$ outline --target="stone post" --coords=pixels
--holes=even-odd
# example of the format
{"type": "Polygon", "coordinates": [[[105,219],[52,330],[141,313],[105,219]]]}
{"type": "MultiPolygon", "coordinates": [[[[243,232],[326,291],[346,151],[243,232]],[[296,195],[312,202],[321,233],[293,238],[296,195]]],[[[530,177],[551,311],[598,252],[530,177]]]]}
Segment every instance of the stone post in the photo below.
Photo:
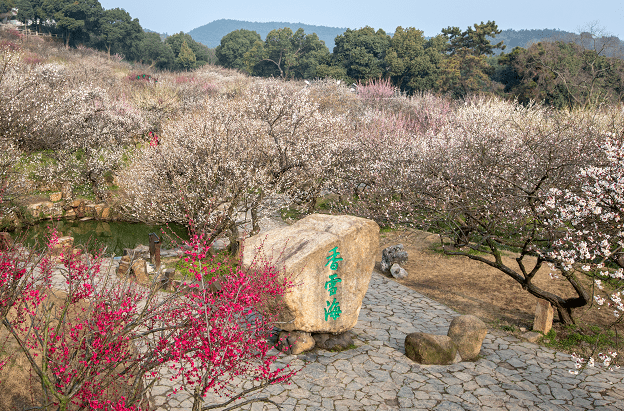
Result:
{"type": "Polygon", "coordinates": [[[553,317],[554,312],[552,307],[549,301],[543,299],[539,299],[537,303],[533,327],[533,331],[538,331],[544,334],[548,333],[552,327],[553,317]]]}
{"type": "Polygon", "coordinates": [[[151,263],[155,265],[155,270],[159,272],[161,263],[160,260],[160,244],[159,237],[154,233],[149,233],[149,243],[150,259],[151,263]]]}
{"type": "Polygon", "coordinates": [[[175,270],[171,268],[167,269],[165,269],[161,278],[161,287],[166,290],[171,290],[173,287],[173,283],[175,272],[175,270]]]}

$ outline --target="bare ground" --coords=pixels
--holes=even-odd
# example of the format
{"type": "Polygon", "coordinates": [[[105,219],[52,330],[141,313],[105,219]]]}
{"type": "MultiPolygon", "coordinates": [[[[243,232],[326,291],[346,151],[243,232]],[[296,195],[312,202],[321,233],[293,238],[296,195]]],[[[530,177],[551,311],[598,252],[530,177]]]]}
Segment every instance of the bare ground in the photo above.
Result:
{"type": "MultiPolygon", "coordinates": [[[[402,229],[381,234],[380,245],[376,261],[381,261],[382,250],[390,245],[403,244],[409,258],[408,262],[401,264],[409,276],[401,280],[394,280],[416,291],[446,305],[460,313],[476,315],[493,326],[508,326],[521,327],[531,330],[538,299],[522,289],[516,281],[502,272],[481,262],[471,260],[466,257],[445,255],[441,252],[439,235],[411,229],[402,229]]],[[[551,279],[548,267],[544,266],[536,275],[534,283],[540,287],[564,297],[577,296],[570,284],[564,279],[551,279]]],[[[604,327],[615,320],[612,310],[603,308],[599,311],[595,305],[575,310],[575,318],[579,324],[589,324],[604,327]]],[[[509,255],[502,258],[507,267],[517,268],[517,263],[509,255]]],[[[558,322],[556,311],[554,329],[561,333],[563,327],[558,322]]],[[[591,287],[591,280],[587,277],[584,282],[587,287],[591,287]]]]}

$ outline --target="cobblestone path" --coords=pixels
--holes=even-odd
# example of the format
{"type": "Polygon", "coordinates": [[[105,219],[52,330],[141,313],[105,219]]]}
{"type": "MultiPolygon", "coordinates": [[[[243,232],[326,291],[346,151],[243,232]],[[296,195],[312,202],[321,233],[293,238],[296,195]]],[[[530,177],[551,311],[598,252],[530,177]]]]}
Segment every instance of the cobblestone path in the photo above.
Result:
{"type": "MultiPolygon", "coordinates": [[[[354,332],[355,349],[336,353],[318,350],[296,356],[282,356],[280,362],[307,366],[294,377],[291,385],[276,385],[265,388],[258,396],[267,397],[281,405],[282,410],[310,411],[325,410],[347,411],[367,410],[624,410],[624,370],[611,372],[597,368],[589,368],[577,377],[568,372],[575,367],[568,354],[560,353],[533,343],[525,342],[496,330],[489,330],[481,351],[481,358],[475,362],[463,362],[448,366],[422,366],[404,356],[404,339],[409,332],[424,332],[445,335],[452,318],[459,315],[451,309],[381,275],[374,271],[354,332]]],[[[172,388],[164,377],[152,391],[152,398],[158,410],[177,411],[189,411],[192,405],[184,391],[171,396],[172,388]]],[[[272,404],[255,403],[242,408],[256,411],[277,409],[272,404]]],[[[209,397],[205,399],[207,405],[219,397],[209,397]]]]}

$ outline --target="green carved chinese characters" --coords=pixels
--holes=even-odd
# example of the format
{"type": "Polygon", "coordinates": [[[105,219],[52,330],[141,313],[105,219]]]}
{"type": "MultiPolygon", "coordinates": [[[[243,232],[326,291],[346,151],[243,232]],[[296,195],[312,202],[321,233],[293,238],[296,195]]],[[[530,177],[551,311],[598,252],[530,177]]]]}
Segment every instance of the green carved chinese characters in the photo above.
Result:
{"type": "Polygon", "coordinates": [[[330,317],[335,320],[340,316],[341,312],[339,304],[340,303],[336,301],[335,297],[332,302],[327,301],[326,303],[328,307],[328,308],[323,309],[325,310],[325,321],[328,321],[328,317],[330,317]]]}
{"type": "MultiPolygon", "coordinates": [[[[325,316],[325,322],[331,317],[334,320],[340,317],[341,311],[339,303],[334,296],[333,302],[326,301],[325,316]]],[[[328,280],[325,284],[325,288],[329,293],[330,296],[335,295],[337,290],[337,283],[342,282],[337,273],[331,273],[328,280]]],[[[331,270],[338,270],[338,262],[344,259],[338,256],[341,254],[337,251],[337,246],[330,250],[330,255],[327,257],[328,261],[326,265],[329,265],[331,270]]]]}
{"type": "Polygon", "coordinates": [[[330,264],[331,262],[330,269],[333,270],[337,270],[338,266],[338,261],[342,261],[344,259],[337,256],[340,254],[337,250],[337,246],[330,250],[330,256],[326,257],[329,261],[327,262],[326,266],[330,264]]]}
{"type": "Polygon", "coordinates": [[[325,283],[325,289],[329,291],[329,295],[332,296],[336,294],[337,289],[336,285],[337,283],[342,281],[338,276],[337,278],[338,274],[332,274],[329,276],[330,280],[325,283]]]}

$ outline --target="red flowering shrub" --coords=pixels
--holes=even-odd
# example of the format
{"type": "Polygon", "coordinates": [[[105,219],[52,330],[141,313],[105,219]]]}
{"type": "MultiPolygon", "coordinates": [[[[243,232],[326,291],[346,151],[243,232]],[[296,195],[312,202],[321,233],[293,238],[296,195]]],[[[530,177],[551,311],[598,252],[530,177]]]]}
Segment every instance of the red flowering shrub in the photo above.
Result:
{"type": "MultiPolygon", "coordinates": [[[[60,265],[53,267],[50,258],[21,262],[26,251],[18,247],[12,252],[0,252],[1,305],[2,323],[22,349],[43,389],[42,404],[54,405],[60,410],[138,410],[147,391],[146,378],[159,378],[161,369],[176,369],[176,375],[182,377],[181,385],[195,386],[194,399],[198,404],[209,389],[231,398],[229,403],[254,390],[290,378],[295,372],[281,368],[271,368],[276,356],[268,354],[272,346],[268,341],[274,327],[273,314],[266,308],[274,297],[286,291],[291,283],[268,263],[258,264],[246,270],[232,267],[230,273],[221,277],[221,289],[219,293],[212,292],[202,273],[207,272],[200,264],[208,254],[209,244],[202,235],[194,236],[188,244],[187,259],[199,262],[192,278],[187,279],[185,290],[171,294],[158,292],[159,284],[157,280],[148,288],[110,276],[100,255],[93,256],[74,251],[60,254],[60,265]],[[233,378],[256,382],[255,389],[240,392],[232,387],[233,378]],[[58,284],[59,277],[65,278],[63,291],[48,288],[52,280],[58,284]],[[14,319],[7,314],[11,308],[19,312],[14,319]],[[22,325],[27,314],[30,318],[28,327],[22,325]],[[46,299],[42,298],[41,287],[47,290],[46,299]]],[[[50,248],[56,240],[53,232],[50,248]]],[[[270,401],[265,398],[251,401],[270,401]]]]}

